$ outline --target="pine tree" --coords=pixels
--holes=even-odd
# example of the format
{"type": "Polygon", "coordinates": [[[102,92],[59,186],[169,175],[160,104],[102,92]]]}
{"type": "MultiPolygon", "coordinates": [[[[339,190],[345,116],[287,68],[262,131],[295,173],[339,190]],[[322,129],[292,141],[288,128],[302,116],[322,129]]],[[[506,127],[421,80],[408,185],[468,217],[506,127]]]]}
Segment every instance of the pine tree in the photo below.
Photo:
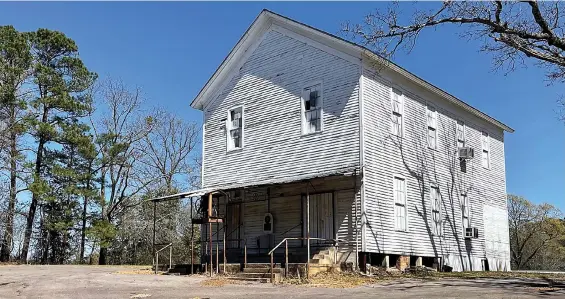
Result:
{"type": "Polygon", "coordinates": [[[29,249],[37,207],[40,200],[44,199],[51,191],[44,178],[45,156],[48,144],[56,141],[61,129],[67,122],[69,117],[76,117],[87,112],[89,99],[85,92],[96,78],[96,74],[89,71],[78,56],[78,48],[74,41],[60,32],[44,29],[40,29],[35,32],[29,33],[29,38],[33,60],[32,73],[38,96],[31,102],[33,113],[29,118],[30,132],[37,145],[35,161],[33,168],[33,181],[29,187],[32,194],[20,259],[26,262],[29,249]]]}
{"type": "Polygon", "coordinates": [[[8,207],[5,220],[5,229],[0,251],[0,261],[4,262],[9,260],[12,249],[13,238],[14,218],[16,202],[18,173],[17,172],[18,161],[23,158],[18,147],[18,141],[25,131],[20,113],[25,110],[26,104],[25,99],[21,97],[19,90],[26,79],[31,62],[31,57],[27,40],[25,35],[16,31],[12,26],[0,26],[0,114],[2,118],[0,122],[3,122],[2,148],[7,150],[7,157],[10,181],[8,207]]]}

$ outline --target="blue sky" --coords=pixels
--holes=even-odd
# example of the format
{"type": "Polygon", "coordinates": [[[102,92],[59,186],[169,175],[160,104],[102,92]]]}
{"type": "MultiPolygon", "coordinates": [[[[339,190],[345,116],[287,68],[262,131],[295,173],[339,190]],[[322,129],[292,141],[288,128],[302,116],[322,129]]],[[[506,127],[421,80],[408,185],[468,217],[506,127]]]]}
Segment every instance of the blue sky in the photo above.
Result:
{"type": "MultiPolygon", "coordinates": [[[[385,7],[387,3],[340,3],[302,2],[282,3],[267,2],[227,3],[200,3],[180,2],[158,3],[105,2],[83,3],[13,3],[1,2],[0,7],[0,24],[12,24],[20,31],[31,31],[41,27],[62,31],[77,42],[85,64],[101,76],[120,78],[127,84],[140,86],[149,100],[148,105],[159,105],[189,120],[201,121],[201,113],[188,105],[260,11],[266,8],[331,33],[338,33],[342,22],[349,20],[355,22],[362,20],[363,15],[378,7],[385,7]]],[[[530,66],[506,75],[500,72],[492,72],[490,56],[478,52],[478,43],[458,38],[456,27],[445,27],[426,32],[421,36],[415,49],[410,55],[401,54],[396,57],[395,62],[428,81],[514,128],[516,132],[505,136],[507,183],[507,193],[522,195],[535,202],[550,202],[565,211],[565,125],[557,120],[556,101],[565,91],[562,84],[548,85],[543,70],[530,66]]],[[[407,15],[416,4],[430,6],[434,3],[402,3],[407,15]]]]}

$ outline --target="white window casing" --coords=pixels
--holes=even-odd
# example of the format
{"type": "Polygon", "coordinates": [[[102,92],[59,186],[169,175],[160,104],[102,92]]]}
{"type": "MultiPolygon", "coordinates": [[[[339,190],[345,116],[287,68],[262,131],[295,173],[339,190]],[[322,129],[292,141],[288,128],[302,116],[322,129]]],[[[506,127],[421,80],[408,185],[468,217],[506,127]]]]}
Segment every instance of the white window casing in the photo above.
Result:
{"type": "Polygon", "coordinates": [[[482,158],[481,159],[483,168],[490,169],[490,138],[488,133],[483,131],[481,137],[482,154],[482,158]]]}
{"type": "Polygon", "coordinates": [[[406,193],[406,181],[404,177],[394,176],[393,188],[394,200],[394,209],[395,229],[401,231],[407,231],[407,226],[408,221],[407,216],[406,193]]]}
{"type": "Polygon", "coordinates": [[[397,90],[393,88],[391,91],[391,134],[399,137],[403,137],[403,127],[404,105],[404,97],[401,91],[397,90]]]}
{"type": "Polygon", "coordinates": [[[301,100],[301,113],[302,133],[303,135],[321,132],[323,128],[323,103],[322,82],[313,84],[303,88],[301,100]]]}
{"type": "Polygon", "coordinates": [[[243,115],[244,111],[243,106],[239,106],[228,110],[227,122],[226,126],[227,132],[227,150],[230,151],[244,148],[243,147],[244,127],[244,119],[243,115]]]}
{"type": "Polygon", "coordinates": [[[438,119],[437,114],[437,110],[433,107],[428,105],[426,110],[427,126],[427,133],[428,147],[432,149],[437,149],[438,140],[437,119],[438,119]]]}
{"type": "Polygon", "coordinates": [[[471,227],[470,216],[470,208],[468,196],[462,193],[461,198],[461,205],[462,221],[463,233],[465,236],[465,232],[467,228],[471,227]]]}
{"type": "Polygon", "coordinates": [[[463,121],[459,120],[458,120],[456,124],[456,128],[457,144],[457,148],[460,148],[465,147],[466,141],[465,143],[466,138],[465,133],[465,125],[463,121]]]}
{"type": "Polygon", "coordinates": [[[438,186],[432,186],[430,189],[431,212],[432,220],[432,233],[437,236],[441,236],[443,233],[442,212],[441,214],[442,207],[442,203],[440,194],[438,186]]]}

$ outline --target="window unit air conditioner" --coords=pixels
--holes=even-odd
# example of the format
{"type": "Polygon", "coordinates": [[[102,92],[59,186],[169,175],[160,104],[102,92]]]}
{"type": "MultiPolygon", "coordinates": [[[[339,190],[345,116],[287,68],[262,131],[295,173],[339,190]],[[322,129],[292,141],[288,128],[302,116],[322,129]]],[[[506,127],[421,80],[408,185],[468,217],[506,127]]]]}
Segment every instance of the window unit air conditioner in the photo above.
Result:
{"type": "Polygon", "coordinates": [[[458,148],[458,154],[460,159],[472,159],[474,156],[474,149],[470,147],[460,147],[462,148],[458,148]]]}
{"type": "Polygon", "coordinates": [[[470,227],[465,229],[465,238],[468,239],[474,239],[478,238],[478,228],[474,227],[470,227]]]}

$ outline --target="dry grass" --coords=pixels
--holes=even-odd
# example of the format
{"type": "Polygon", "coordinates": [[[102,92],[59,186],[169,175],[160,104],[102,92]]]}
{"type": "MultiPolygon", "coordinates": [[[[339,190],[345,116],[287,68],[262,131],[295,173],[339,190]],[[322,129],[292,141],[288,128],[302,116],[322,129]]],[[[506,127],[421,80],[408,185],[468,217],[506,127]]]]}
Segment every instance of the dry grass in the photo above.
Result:
{"type": "Polygon", "coordinates": [[[510,272],[434,272],[415,274],[400,274],[400,273],[373,275],[370,276],[356,273],[342,272],[344,273],[320,273],[307,280],[293,278],[284,280],[283,283],[290,284],[295,284],[316,287],[339,288],[350,288],[394,280],[409,279],[431,280],[450,279],[482,279],[486,278],[493,279],[529,278],[545,279],[560,282],[565,282],[565,274],[522,273],[510,272]]]}
{"type": "Polygon", "coordinates": [[[114,274],[136,275],[153,275],[155,274],[153,270],[150,268],[137,268],[139,269],[125,270],[114,272],[114,274]]]}
{"type": "Polygon", "coordinates": [[[203,286],[212,287],[221,287],[226,285],[235,284],[238,282],[236,281],[227,279],[222,277],[217,277],[219,278],[214,278],[205,280],[201,282],[202,287],[203,286]]]}

